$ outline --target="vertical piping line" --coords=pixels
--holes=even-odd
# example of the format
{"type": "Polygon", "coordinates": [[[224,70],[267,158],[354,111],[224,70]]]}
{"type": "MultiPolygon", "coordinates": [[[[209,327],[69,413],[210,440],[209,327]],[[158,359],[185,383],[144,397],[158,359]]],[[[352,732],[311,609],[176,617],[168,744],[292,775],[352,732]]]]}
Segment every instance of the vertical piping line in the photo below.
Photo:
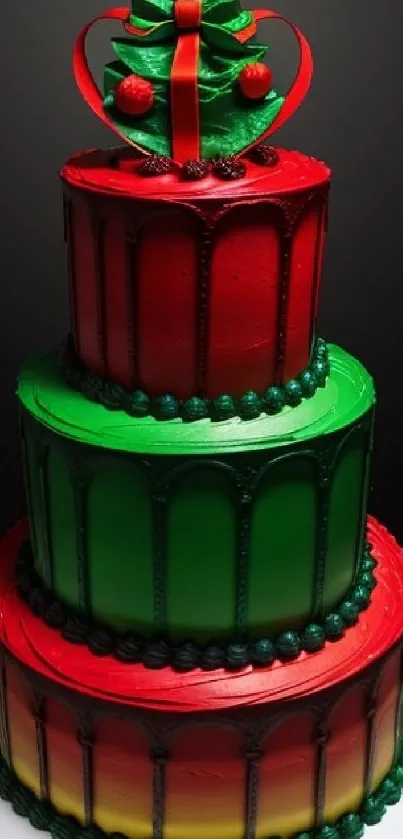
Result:
{"type": "Polygon", "coordinates": [[[153,827],[152,834],[153,839],[163,839],[164,833],[164,828],[166,796],[166,764],[169,758],[168,753],[163,749],[157,749],[151,751],[151,759],[153,763],[153,787],[152,810],[152,823],[153,827]]]}
{"type": "Polygon", "coordinates": [[[244,755],[246,762],[246,766],[245,779],[246,783],[245,798],[245,818],[244,839],[255,839],[256,835],[258,795],[259,789],[259,775],[260,763],[263,753],[256,742],[252,740],[247,746],[244,755]]]}
{"type": "Polygon", "coordinates": [[[140,348],[138,341],[138,317],[139,313],[138,298],[138,281],[137,258],[137,244],[135,235],[128,232],[126,234],[126,295],[127,317],[127,339],[131,385],[133,388],[138,382],[138,365],[140,348]]]}
{"type": "Polygon", "coordinates": [[[326,791],[327,750],[327,746],[329,739],[329,733],[327,721],[321,721],[318,727],[316,738],[316,763],[315,786],[315,828],[318,829],[323,825],[324,818],[326,791]]]}
{"type": "Polygon", "coordinates": [[[40,789],[40,796],[42,800],[49,800],[50,795],[49,786],[49,773],[46,728],[45,703],[45,699],[40,695],[34,695],[34,701],[33,714],[35,723],[36,743],[39,769],[40,789]]]}
{"type": "Polygon", "coordinates": [[[326,563],[327,544],[328,519],[330,496],[330,450],[324,450],[320,455],[318,467],[319,468],[317,493],[318,499],[318,514],[316,538],[314,584],[312,618],[318,618],[321,614],[322,610],[326,563]]]}

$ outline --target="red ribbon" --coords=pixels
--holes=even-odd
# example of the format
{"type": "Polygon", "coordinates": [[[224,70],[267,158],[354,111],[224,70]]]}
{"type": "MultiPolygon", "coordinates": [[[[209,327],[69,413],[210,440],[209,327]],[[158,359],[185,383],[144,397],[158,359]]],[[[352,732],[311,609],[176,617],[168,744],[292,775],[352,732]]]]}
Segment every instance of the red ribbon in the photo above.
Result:
{"type": "Polygon", "coordinates": [[[127,138],[119,129],[110,118],[104,108],[104,101],[89,67],[86,52],[86,45],[88,33],[97,22],[104,20],[116,20],[124,22],[128,19],[128,10],[125,6],[124,8],[113,8],[102,13],[83,27],[75,43],[73,54],[73,71],[77,86],[83,98],[98,118],[100,118],[111,130],[127,143],[138,150],[142,152],[142,148],[127,138]]]}
{"type": "MultiPolygon", "coordinates": [[[[178,162],[200,157],[199,103],[198,90],[198,72],[200,48],[200,28],[202,8],[202,0],[175,0],[174,6],[175,20],[178,31],[178,39],[171,70],[170,84],[172,145],[172,156],[178,162]]],[[[281,20],[291,28],[299,45],[300,53],[299,67],[295,79],[275,120],[257,140],[250,144],[249,148],[263,141],[288,120],[303,101],[310,86],[313,68],[312,54],[307,40],[297,27],[277,12],[266,10],[252,11],[253,21],[243,30],[233,35],[242,43],[255,34],[258,21],[271,18],[281,20]]],[[[84,99],[98,117],[121,138],[138,150],[144,151],[140,146],[126,137],[112,121],[103,107],[103,99],[89,67],[86,55],[86,42],[89,31],[100,20],[119,20],[123,22],[127,32],[146,37],[150,30],[136,29],[128,22],[128,8],[114,8],[106,11],[87,24],[79,35],[74,48],[73,67],[76,82],[84,99]]]]}
{"type": "Polygon", "coordinates": [[[201,0],[175,0],[174,5],[174,13],[176,26],[180,30],[199,30],[201,24],[202,10],[202,4],[201,0]]]}
{"type": "Polygon", "coordinates": [[[202,0],[175,0],[174,5],[175,22],[178,30],[178,39],[171,70],[170,81],[171,130],[172,136],[172,155],[175,160],[182,162],[192,159],[199,159],[200,152],[199,107],[198,84],[198,70],[200,47],[200,29],[202,9],[202,0]]]}
{"type": "MultiPolygon", "coordinates": [[[[267,128],[262,137],[250,144],[249,149],[264,140],[276,131],[295,113],[307,94],[310,86],[313,72],[313,59],[311,50],[308,42],[304,35],[293,23],[277,12],[268,10],[257,10],[252,12],[254,20],[255,28],[260,20],[267,19],[277,19],[282,21],[290,27],[294,34],[298,43],[300,52],[298,69],[294,80],[285,98],[285,100],[279,112],[271,125],[267,128]]],[[[247,40],[250,35],[245,35],[245,30],[236,36],[241,41],[247,40]]]]}

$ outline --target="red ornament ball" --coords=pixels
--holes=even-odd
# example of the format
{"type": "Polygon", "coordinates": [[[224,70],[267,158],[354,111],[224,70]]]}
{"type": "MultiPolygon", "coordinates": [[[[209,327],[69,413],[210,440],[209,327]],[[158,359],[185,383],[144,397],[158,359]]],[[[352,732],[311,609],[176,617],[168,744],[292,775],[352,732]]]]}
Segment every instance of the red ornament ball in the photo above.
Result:
{"type": "Polygon", "coordinates": [[[244,67],[240,73],[238,79],[239,85],[243,95],[248,99],[255,100],[262,99],[268,94],[272,87],[272,71],[264,64],[260,62],[254,62],[244,67]]]}
{"type": "Polygon", "coordinates": [[[139,116],[144,114],[150,110],[153,104],[154,92],[152,83],[144,79],[137,75],[133,74],[122,80],[116,88],[114,93],[115,103],[118,110],[130,116],[139,116]]]}

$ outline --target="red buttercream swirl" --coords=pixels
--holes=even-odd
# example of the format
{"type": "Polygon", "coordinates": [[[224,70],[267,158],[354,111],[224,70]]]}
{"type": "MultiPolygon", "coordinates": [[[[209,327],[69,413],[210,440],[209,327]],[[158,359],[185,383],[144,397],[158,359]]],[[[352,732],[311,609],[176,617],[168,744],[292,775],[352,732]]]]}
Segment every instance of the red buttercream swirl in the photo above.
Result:
{"type": "Polygon", "coordinates": [[[211,202],[233,199],[252,199],[264,196],[268,199],[280,195],[311,189],[329,183],[331,171],[326,164],[297,151],[290,151],[277,148],[279,159],[275,167],[266,167],[245,159],[246,172],[242,179],[234,181],[221,181],[211,174],[199,181],[190,182],[181,179],[176,171],[150,179],[142,177],[138,171],[142,164],[142,159],[133,157],[123,149],[116,152],[118,166],[113,168],[108,163],[112,153],[100,150],[90,150],[72,157],[62,169],[61,178],[72,187],[95,193],[121,197],[168,201],[182,201],[203,200],[211,202]]]}

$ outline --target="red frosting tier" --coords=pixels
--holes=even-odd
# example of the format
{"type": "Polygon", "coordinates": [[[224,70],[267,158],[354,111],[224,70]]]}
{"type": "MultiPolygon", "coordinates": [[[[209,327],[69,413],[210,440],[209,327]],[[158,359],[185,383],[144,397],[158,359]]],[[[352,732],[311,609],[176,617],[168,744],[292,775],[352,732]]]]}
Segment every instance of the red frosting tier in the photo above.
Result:
{"type": "Polygon", "coordinates": [[[183,181],[177,172],[148,178],[139,173],[140,162],[129,157],[125,151],[110,153],[95,150],[74,157],[62,170],[66,212],[66,234],[69,250],[72,326],[76,349],[86,367],[128,388],[138,387],[154,397],[168,392],[183,400],[196,395],[211,398],[227,393],[237,397],[250,390],[261,392],[267,387],[291,379],[308,366],[312,348],[326,226],[327,201],[330,172],[324,164],[298,153],[279,150],[279,164],[267,168],[248,161],[245,178],[225,182],[210,174],[202,181],[183,181]]]}
{"type": "Polygon", "coordinates": [[[402,699],[402,659],[403,597],[401,552],[394,541],[381,526],[370,520],[369,535],[377,561],[377,585],[370,608],[340,643],[328,644],[323,652],[256,672],[177,675],[168,670],[155,673],[93,656],[64,642],[56,632],[46,628],[18,601],[12,581],[16,550],[26,531],[21,525],[2,542],[0,561],[0,742],[2,755],[18,777],[40,797],[88,825],[94,822],[107,832],[121,831],[134,839],[177,839],[191,835],[197,839],[285,837],[336,821],[342,814],[361,808],[369,824],[381,818],[384,800],[396,800],[392,774],[386,782],[382,800],[367,797],[381,785],[397,758],[402,699]]]}

